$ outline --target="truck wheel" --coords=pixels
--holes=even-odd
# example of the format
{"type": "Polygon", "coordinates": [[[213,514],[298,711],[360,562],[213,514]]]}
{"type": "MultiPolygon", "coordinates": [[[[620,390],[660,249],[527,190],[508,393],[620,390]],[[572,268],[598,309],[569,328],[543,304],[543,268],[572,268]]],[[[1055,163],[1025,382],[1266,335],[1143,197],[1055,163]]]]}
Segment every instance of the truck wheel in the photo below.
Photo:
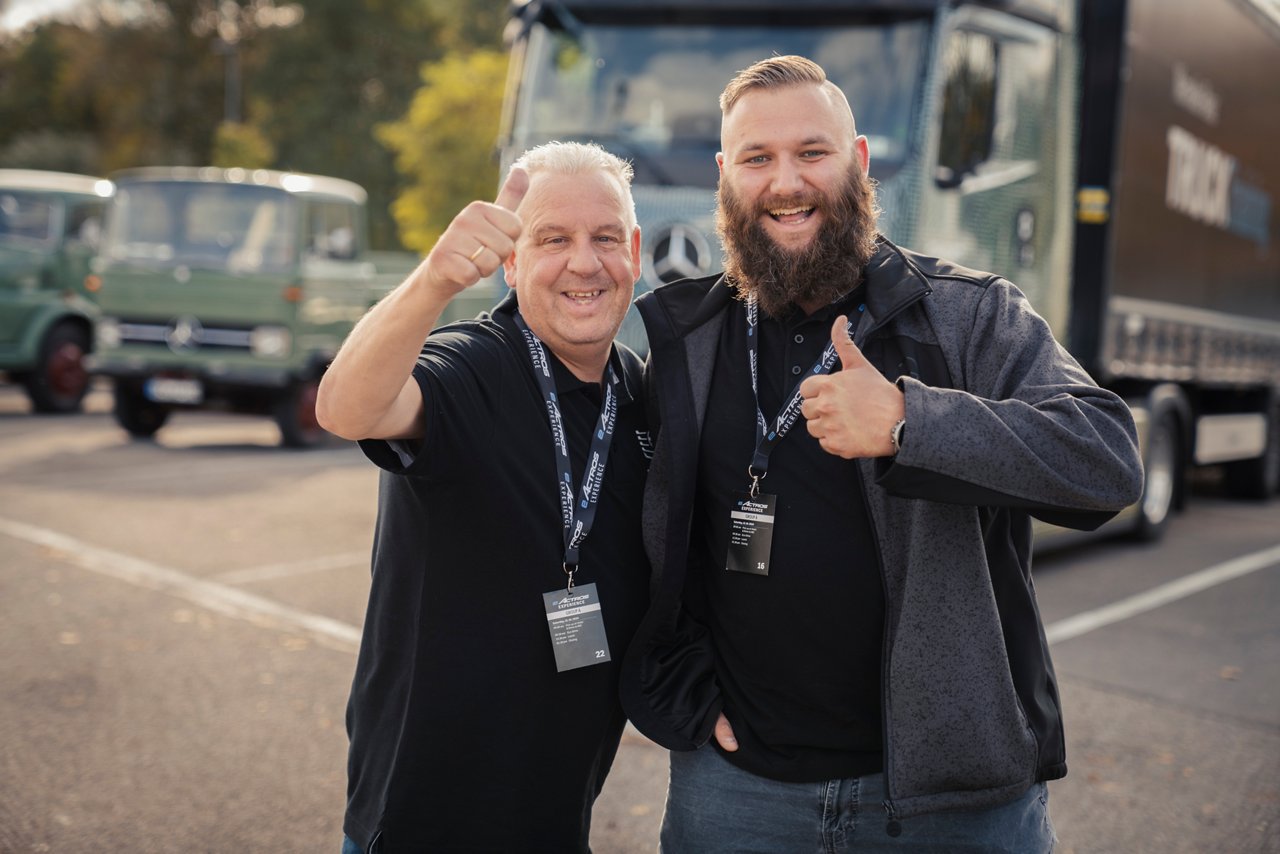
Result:
{"type": "Polygon", "coordinates": [[[1152,426],[1144,463],[1145,479],[1143,494],[1139,504],[1139,512],[1133,530],[1133,535],[1138,541],[1153,542],[1162,536],[1172,513],[1181,475],[1178,422],[1174,414],[1167,410],[1157,417],[1152,426]]]}
{"type": "Polygon", "coordinates": [[[90,378],[83,362],[90,346],[88,333],[79,325],[63,322],[53,327],[46,336],[40,347],[39,362],[33,371],[24,377],[24,386],[36,412],[44,413],[69,413],[79,411],[90,384],[90,378]]]}
{"type": "Polygon", "coordinates": [[[297,448],[309,448],[320,444],[330,435],[321,428],[316,417],[315,408],[319,384],[318,378],[295,383],[273,406],[273,416],[281,432],[281,443],[284,447],[297,448]]]}
{"type": "Polygon", "coordinates": [[[1267,431],[1267,445],[1261,457],[1227,464],[1224,470],[1226,491],[1232,496],[1246,499],[1265,500],[1280,490],[1280,407],[1274,407],[1270,414],[1267,431]]]}
{"type": "Polygon", "coordinates": [[[146,399],[139,388],[117,383],[115,387],[115,402],[113,414],[117,423],[135,439],[149,439],[164,425],[170,414],[170,408],[146,399]]]}

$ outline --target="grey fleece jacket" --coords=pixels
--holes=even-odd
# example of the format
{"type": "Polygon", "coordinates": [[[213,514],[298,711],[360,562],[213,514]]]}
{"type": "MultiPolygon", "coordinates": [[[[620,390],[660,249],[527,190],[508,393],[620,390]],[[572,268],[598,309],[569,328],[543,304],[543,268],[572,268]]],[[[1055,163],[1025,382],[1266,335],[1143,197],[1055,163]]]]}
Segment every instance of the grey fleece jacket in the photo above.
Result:
{"type": "MultiPolygon", "coordinates": [[[[1010,801],[1036,782],[1066,775],[1065,750],[1057,687],[1030,577],[1032,516],[1075,528],[1094,528],[1140,497],[1142,472],[1132,415],[1118,396],[1100,388],[1060,345],[1017,288],[1001,278],[912,253],[883,240],[865,272],[866,304],[853,338],[873,365],[904,388],[907,426],[904,444],[897,457],[859,461],[885,589],[882,705],[888,818],[894,820],[936,810],[988,806],[1010,801]]],[[[623,665],[622,701],[637,729],[669,749],[693,750],[707,741],[721,707],[712,640],[681,608],[687,572],[699,444],[718,338],[733,290],[717,276],[665,285],[638,301],[651,343],[647,373],[652,421],[659,425],[643,511],[646,547],[653,565],[652,604],[623,665]]]]}

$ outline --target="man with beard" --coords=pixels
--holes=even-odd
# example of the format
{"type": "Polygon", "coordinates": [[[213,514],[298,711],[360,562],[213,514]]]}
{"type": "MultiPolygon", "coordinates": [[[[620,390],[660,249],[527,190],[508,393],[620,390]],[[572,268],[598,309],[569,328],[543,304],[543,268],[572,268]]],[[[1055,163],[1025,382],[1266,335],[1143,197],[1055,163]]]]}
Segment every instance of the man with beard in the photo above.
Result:
{"type": "Polygon", "coordinates": [[[1031,516],[1081,528],[1094,528],[1139,497],[1141,472],[1132,417],[1122,400],[1092,383],[1010,282],[897,247],[879,235],[867,144],[841,91],[807,58],[774,56],[739,73],[724,91],[718,223],[727,258],[723,275],[672,283],[640,299],[651,348],[647,374],[651,424],[659,428],[645,499],[646,546],[655,571],[651,606],[623,665],[623,703],[637,728],[674,752],[661,848],[666,852],[829,851],[1043,852],[1052,848],[1045,782],[1065,774],[1063,733],[1054,675],[1030,580],[1031,516]]]}

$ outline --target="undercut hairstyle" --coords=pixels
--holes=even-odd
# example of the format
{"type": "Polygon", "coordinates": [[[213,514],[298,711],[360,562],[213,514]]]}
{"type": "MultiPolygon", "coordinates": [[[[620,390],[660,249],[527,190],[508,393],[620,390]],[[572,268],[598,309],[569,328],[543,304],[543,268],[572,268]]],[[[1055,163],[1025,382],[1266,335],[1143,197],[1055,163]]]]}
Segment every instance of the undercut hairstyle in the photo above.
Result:
{"type": "Polygon", "coordinates": [[[819,85],[839,92],[839,88],[829,81],[823,68],[816,63],[804,57],[793,55],[771,57],[757,62],[736,74],[723,91],[719,100],[722,113],[727,114],[743,95],[752,90],[765,90],[805,84],[819,85]]]}
{"type": "Polygon", "coordinates": [[[594,143],[565,142],[553,141],[526,150],[512,165],[525,168],[531,178],[539,172],[569,176],[601,173],[613,177],[619,185],[629,227],[633,228],[638,224],[631,187],[634,172],[631,164],[594,143]]]}

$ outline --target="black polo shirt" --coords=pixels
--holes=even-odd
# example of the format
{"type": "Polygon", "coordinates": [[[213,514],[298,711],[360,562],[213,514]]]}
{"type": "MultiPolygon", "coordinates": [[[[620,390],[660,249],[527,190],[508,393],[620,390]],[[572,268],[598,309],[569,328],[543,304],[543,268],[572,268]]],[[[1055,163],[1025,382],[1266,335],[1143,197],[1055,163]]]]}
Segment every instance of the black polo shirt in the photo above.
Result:
{"type": "MultiPolygon", "coordinates": [[[[426,405],[426,440],[414,455],[398,443],[362,441],[364,452],[382,468],[370,598],[347,716],[350,740],[348,806],[343,830],[366,850],[376,835],[381,851],[586,851],[591,807],[610,768],[625,721],[617,697],[618,670],[628,643],[647,606],[648,575],[638,524],[646,464],[637,358],[613,355],[613,364],[623,377],[615,432],[593,529],[583,546],[576,583],[598,586],[612,661],[557,673],[541,594],[565,587],[563,531],[553,439],[526,345],[513,323],[514,291],[491,314],[442,329],[428,338],[414,372],[426,405]]],[[[603,399],[600,384],[579,382],[549,351],[577,486],[603,399]]]]}
{"type": "MultiPolygon", "coordinates": [[[[884,607],[881,577],[856,462],[826,453],[808,432],[803,416],[774,448],[760,492],[778,496],[768,576],[725,570],[732,499],[750,486],[747,471],[755,446],[755,400],[751,391],[744,303],[736,302],[730,307],[719,343],[700,450],[696,529],[704,534],[694,547],[707,601],[690,605],[710,627],[717,655],[717,678],[740,748],[725,758],[747,771],[782,781],[807,782],[863,775],[882,770],[880,684],[884,607]]],[[[781,321],[760,316],[759,407],[770,424],[830,339],[830,327],[838,314],[857,317],[860,289],[807,318],[796,315],[781,321]]]]}

